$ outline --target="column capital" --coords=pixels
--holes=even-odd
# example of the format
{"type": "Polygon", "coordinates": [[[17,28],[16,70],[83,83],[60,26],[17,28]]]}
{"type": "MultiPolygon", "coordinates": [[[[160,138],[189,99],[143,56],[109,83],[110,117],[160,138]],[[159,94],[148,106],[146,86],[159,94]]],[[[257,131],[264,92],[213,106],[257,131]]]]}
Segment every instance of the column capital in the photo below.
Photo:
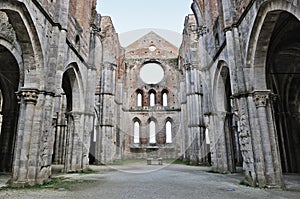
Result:
{"type": "Polygon", "coordinates": [[[19,98],[24,100],[27,103],[31,103],[36,104],[37,102],[39,91],[38,89],[32,88],[21,88],[21,89],[17,94],[19,98]]]}
{"type": "Polygon", "coordinates": [[[114,71],[116,70],[117,66],[115,63],[107,62],[106,62],[102,64],[102,68],[105,69],[109,70],[114,71]]]}
{"type": "Polygon", "coordinates": [[[253,96],[253,100],[255,104],[255,105],[257,108],[260,107],[265,107],[267,105],[271,91],[269,90],[256,90],[252,92],[253,96]]]}
{"type": "Polygon", "coordinates": [[[193,71],[191,70],[198,68],[194,65],[196,65],[196,63],[188,62],[190,63],[186,63],[185,62],[184,67],[187,71],[193,71]]]}

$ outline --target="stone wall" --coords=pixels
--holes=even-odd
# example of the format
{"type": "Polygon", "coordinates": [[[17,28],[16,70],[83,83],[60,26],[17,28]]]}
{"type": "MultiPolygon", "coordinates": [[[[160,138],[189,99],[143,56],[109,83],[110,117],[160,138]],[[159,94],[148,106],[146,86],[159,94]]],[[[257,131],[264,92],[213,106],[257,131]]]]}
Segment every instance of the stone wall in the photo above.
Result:
{"type": "MultiPolygon", "coordinates": [[[[8,86],[16,93],[13,101],[18,103],[9,107],[10,111],[17,110],[16,115],[4,115],[5,124],[1,131],[0,141],[9,143],[9,147],[1,148],[1,158],[7,159],[7,165],[1,165],[1,170],[8,170],[12,171],[11,183],[18,186],[40,184],[48,180],[51,175],[51,168],[52,160],[58,160],[65,165],[65,171],[75,171],[86,169],[88,165],[89,141],[93,123],[93,113],[94,93],[94,75],[95,61],[91,56],[92,52],[90,44],[91,23],[96,27],[94,23],[96,15],[92,14],[92,8],[96,6],[94,0],[82,5],[86,16],[82,20],[69,11],[69,1],[34,1],[1,1],[0,5],[1,19],[1,24],[7,23],[11,32],[8,36],[7,30],[0,29],[0,37],[1,57],[7,54],[20,75],[12,78],[19,82],[13,86],[8,86]],[[81,22],[77,28],[82,30],[81,46],[76,47],[76,41],[70,37],[75,20],[81,22]],[[58,157],[58,151],[67,151],[58,157]],[[11,135],[8,142],[7,135],[11,135]],[[63,136],[58,136],[59,131],[63,136]],[[64,117],[69,117],[65,121],[64,117]],[[62,128],[65,124],[67,128],[62,128]]],[[[9,102],[7,95],[11,92],[1,86],[5,104],[9,102]]],[[[1,69],[1,73],[5,73],[5,66],[1,69]]],[[[5,83],[3,79],[1,84],[5,83]]]]}
{"type": "MultiPolygon", "coordinates": [[[[217,171],[234,172],[236,168],[241,162],[239,162],[240,156],[242,156],[242,163],[246,181],[251,185],[260,187],[283,186],[282,173],[280,162],[281,157],[288,160],[287,153],[283,152],[283,148],[288,150],[294,147],[282,142],[281,136],[294,136],[294,133],[288,133],[277,127],[284,122],[274,115],[281,113],[276,112],[277,108],[269,100],[271,96],[278,92],[270,82],[271,77],[268,71],[276,66],[271,66],[267,60],[271,60],[267,49],[280,45],[272,39],[279,32],[284,31],[275,28],[282,24],[292,24],[295,19],[286,17],[295,15],[299,19],[299,1],[227,1],[206,1],[206,3],[195,1],[192,7],[194,12],[197,23],[191,24],[191,15],[185,23],[184,38],[180,55],[181,67],[185,68],[187,73],[189,68],[184,66],[193,66],[191,57],[196,57],[194,52],[195,48],[190,42],[194,40],[199,45],[196,49],[199,60],[194,63],[199,63],[200,71],[198,71],[201,77],[197,82],[203,86],[203,100],[200,104],[204,111],[204,125],[210,139],[211,166],[217,171]],[[286,10],[281,13],[274,10],[286,10]],[[194,30],[197,34],[188,34],[194,30]],[[199,27],[194,28],[195,24],[199,27]]],[[[198,103],[196,99],[189,100],[188,92],[186,105],[188,110],[189,104],[198,103]]],[[[185,157],[190,158],[199,154],[195,151],[190,150],[185,157]]],[[[187,88],[192,88],[195,83],[188,80],[186,84],[187,88]]],[[[194,138],[194,133],[189,134],[188,138],[191,142],[194,138]]],[[[289,33],[291,38],[295,38],[292,29],[289,33]]],[[[299,26],[294,23],[294,31],[299,26]]],[[[193,120],[194,115],[186,121],[193,120]]],[[[299,56],[294,54],[294,59],[299,56]]],[[[183,97],[183,105],[186,99],[183,97]]],[[[286,65],[290,63],[285,60],[286,65]]],[[[186,75],[187,80],[190,75],[186,75]]],[[[195,131],[199,133],[200,129],[195,131]]]]}
{"type": "Polygon", "coordinates": [[[179,132],[179,121],[180,105],[178,96],[180,91],[179,88],[179,72],[177,68],[177,63],[178,49],[165,39],[153,32],[150,32],[141,38],[129,45],[125,50],[125,69],[123,79],[123,98],[122,109],[124,113],[122,132],[124,135],[124,158],[143,158],[155,156],[165,158],[179,158],[181,136],[179,132]],[[141,78],[141,69],[148,64],[156,64],[163,69],[162,79],[157,82],[152,83],[146,82],[141,78]],[[172,143],[166,143],[166,121],[171,122],[172,130],[172,143]],[[155,143],[150,143],[150,139],[149,130],[151,121],[154,121],[156,128],[155,143]],[[134,143],[134,122],[139,121],[140,133],[139,142],[134,143]],[[150,93],[155,93],[155,104],[150,106],[150,93]],[[164,92],[167,96],[167,105],[163,105],[163,96],[164,92]],[[141,93],[141,104],[137,105],[137,95],[141,93]]]}

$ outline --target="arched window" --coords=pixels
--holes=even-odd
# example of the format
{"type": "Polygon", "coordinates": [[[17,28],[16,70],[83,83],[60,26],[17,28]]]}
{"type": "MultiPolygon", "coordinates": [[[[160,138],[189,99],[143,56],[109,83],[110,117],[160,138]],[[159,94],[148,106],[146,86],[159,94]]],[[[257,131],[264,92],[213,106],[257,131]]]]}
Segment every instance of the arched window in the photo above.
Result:
{"type": "Polygon", "coordinates": [[[164,108],[166,106],[168,106],[168,95],[165,91],[163,94],[163,98],[162,102],[163,100],[163,104],[164,108]]]}
{"type": "Polygon", "coordinates": [[[142,95],[139,91],[137,94],[137,106],[142,106],[142,95]]]}
{"type": "Polygon", "coordinates": [[[167,121],[165,126],[166,130],[165,128],[166,134],[166,143],[172,143],[172,123],[169,121],[167,121]]]}
{"type": "Polygon", "coordinates": [[[155,94],[152,90],[152,92],[150,92],[150,106],[155,106],[155,94]]]}
{"type": "Polygon", "coordinates": [[[135,121],[134,124],[134,136],[132,137],[134,137],[133,141],[135,142],[133,143],[139,143],[140,141],[140,123],[137,121],[135,121]]]}
{"type": "Polygon", "coordinates": [[[154,144],[152,143],[156,143],[156,125],[154,121],[150,121],[149,126],[149,134],[150,140],[149,138],[149,143],[154,144]]]}

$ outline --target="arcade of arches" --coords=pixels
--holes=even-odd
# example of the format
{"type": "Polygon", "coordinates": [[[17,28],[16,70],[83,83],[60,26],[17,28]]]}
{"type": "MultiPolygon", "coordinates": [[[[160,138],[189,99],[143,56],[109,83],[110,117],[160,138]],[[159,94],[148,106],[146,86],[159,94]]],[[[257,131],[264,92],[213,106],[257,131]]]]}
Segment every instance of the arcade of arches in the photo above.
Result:
{"type": "Polygon", "coordinates": [[[283,173],[300,173],[300,91],[298,87],[300,83],[300,2],[296,0],[227,0],[193,1],[190,14],[185,19],[181,47],[177,47],[152,30],[126,47],[122,47],[110,17],[102,16],[95,11],[96,0],[80,1],[73,0],[61,1],[35,0],[29,1],[1,0],[0,8],[0,172],[11,172],[10,183],[14,185],[42,184],[51,178],[51,164],[64,164],[64,172],[84,170],[91,164],[108,164],[119,159],[145,159],[149,157],[161,157],[165,159],[180,159],[201,165],[209,165],[217,172],[244,172],[248,185],[263,187],[284,187],[283,173]]]}

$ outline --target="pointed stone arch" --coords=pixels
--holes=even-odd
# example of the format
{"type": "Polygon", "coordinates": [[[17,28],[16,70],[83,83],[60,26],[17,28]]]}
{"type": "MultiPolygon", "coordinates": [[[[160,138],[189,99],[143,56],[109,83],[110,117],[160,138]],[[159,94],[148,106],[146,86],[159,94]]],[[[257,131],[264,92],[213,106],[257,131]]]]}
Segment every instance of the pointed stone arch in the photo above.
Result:
{"type": "Polygon", "coordinates": [[[249,78],[251,82],[250,85],[249,90],[253,90],[266,89],[266,80],[265,76],[266,68],[264,67],[266,63],[268,50],[268,44],[270,43],[271,35],[274,29],[276,20],[277,20],[280,14],[284,11],[289,13],[299,20],[300,18],[300,12],[298,8],[287,1],[275,0],[276,1],[268,2],[264,3],[260,8],[257,14],[249,39],[247,47],[246,58],[246,68],[250,68],[249,78]]]}
{"type": "MultiPolygon", "coordinates": [[[[23,3],[19,2],[15,2],[13,3],[9,1],[0,2],[0,11],[5,13],[9,20],[11,35],[15,34],[15,38],[13,37],[10,38],[15,45],[14,47],[22,52],[22,56],[24,67],[24,87],[37,88],[42,89],[44,88],[38,88],[42,85],[44,80],[42,71],[44,67],[43,62],[43,51],[39,37],[34,23],[26,7],[23,3]]],[[[5,38],[7,41],[8,37],[5,38]]]]}
{"type": "Polygon", "coordinates": [[[230,69],[225,61],[219,61],[216,71],[214,79],[213,94],[213,98],[214,104],[213,113],[214,123],[215,129],[211,129],[212,144],[211,149],[213,152],[212,160],[214,169],[219,171],[232,172],[236,172],[236,156],[239,155],[238,146],[239,145],[237,137],[238,132],[233,129],[233,120],[231,100],[232,91],[231,93],[230,69]]]}
{"type": "Polygon", "coordinates": [[[0,133],[0,159],[2,160],[0,164],[0,171],[12,172],[12,168],[14,149],[15,142],[17,129],[17,124],[19,113],[19,106],[16,91],[17,93],[22,85],[21,79],[24,79],[20,75],[20,68],[22,68],[22,60],[21,56],[11,44],[4,39],[0,38],[0,87],[1,97],[0,112],[1,116],[0,133]]]}
{"type": "Polygon", "coordinates": [[[68,109],[76,112],[79,111],[83,111],[84,107],[84,96],[83,81],[82,76],[80,70],[78,66],[75,62],[71,62],[66,68],[64,73],[63,74],[62,87],[66,93],[67,97],[67,101],[69,102],[68,109]]]}
{"type": "Polygon", "coordinates": [[[300,137],[298,129],[300,128],[300,97],[298,84],[300,84],[300,38],[299,34],[300,28],[300,21],[293,14],[286,12],[281,12],[279,15],[272,33],[267,56],[266,63],[265,75],[267,87],[271,92],[271,105],[274,119],[276,124],[275,128],[277,132],[279,148],[281,156],[282,170],[285,172],[300,173],[300,146],[300,137]]]}
{"type": "MultiPolygon", "coordinates": [[[[295,94],[295,82],[287,80],[289,76],[287,73],[297,73],[297,71],[290,71],[291,60],[299,59],[299,52],[293,46],[300,39],[292,31],[298,32],[300,15],[299,6],[299,2],[295,2],[275,0],[269,2],[257,3],[259,8],[253,26],[250,36],[246,52],[246,67],[244,70],[249,72],[244,77],[249,80],[248,87],[249,92],[248,103],[249,114],[257,119],[250,119],[250,124],[254,155],[255,160],[254,163],[256,172],[257,182],[260,187],[267,186],[283,186],[282,175],[282,163],[284,169],[292,169],[287,155],[292,153],[284,151],[293,149],[285,146],[291,145],[284,140],[290,136],[283,129],[285,119],[280,116],[280,109],[282,112],[282,99],[287,99],[288,103],[294,101],[286,95],[282,95],[283,90],[279,88],[283,85],[287,86],[286,90],[293,89],[291,93],[295,94]],[[277,67],[275,62],[278,62],[278,58],[281,58],[280,62],[287,61],[284,68],[277,67]],[[291,54],[288,62],[286,58],[285,53],[291,54]],[[285,42],[284,48],[280,42],[285,42]],[[279,163],[281,158],[285,160],[279,163]],[[290,37],[290,41],[285,38],[290,37]],[[278,80],[279,72],[281,74],[278,80]]],[[[299,127],[299,118],[295,125],[299,127]]],[[[292,124],[290,127],[296,128],[292,124]]],[[[295,74],[292,74],[296,80],[295,74]]],[[[295,153],[299,156],[299,152],[295,153]]]]}
{"type": "Polygon", "coordinates": [[[11,183],[21,185],[42,183],[48,180],[51,173],[51,169],[50,165],[51,161],[52,145],[51,133],[52,111],[52,105],[53,93],[47,89],[47,70],[44,66],[44,61],[43,50],[37,30],[36,26],[32,19],[30,11],[26,7],[27,4],[19,1],[0,1],[1,22],[5,24],[2,28],[1,33],[1,46],[7,49],[15,56],[18,70],[18,77],[15,76],[18,82],[14,93],[18,94],[19,105],[16,105],[17,109],[18,118],[15,124],[16,132],[16,138],[14,148],[14,152],[11,183]]]}
{"type": "Polygon", "coordinates": [[[60,104],[59,117],[65,127],[61,132],[56,132],[55,138],[56,138],[55,142],[61,144],[56,145],[54,151],[62,152],[53,154],[59,156],[52,159],[59,159],[58,163],[64,164],[64,171],[77,171],[85,168],[84,162],[88,164],[88,154],[84,155],[84,151],[89,151],[89,149],[85,149],[85,142],[83,134],[84,132],[83,128],[84,124],[84,98],[83,85],[81,73],[77,63],[72,62],[66,67],[62,77],[61,85],[63,92],[60,98],[60,104]]]}

